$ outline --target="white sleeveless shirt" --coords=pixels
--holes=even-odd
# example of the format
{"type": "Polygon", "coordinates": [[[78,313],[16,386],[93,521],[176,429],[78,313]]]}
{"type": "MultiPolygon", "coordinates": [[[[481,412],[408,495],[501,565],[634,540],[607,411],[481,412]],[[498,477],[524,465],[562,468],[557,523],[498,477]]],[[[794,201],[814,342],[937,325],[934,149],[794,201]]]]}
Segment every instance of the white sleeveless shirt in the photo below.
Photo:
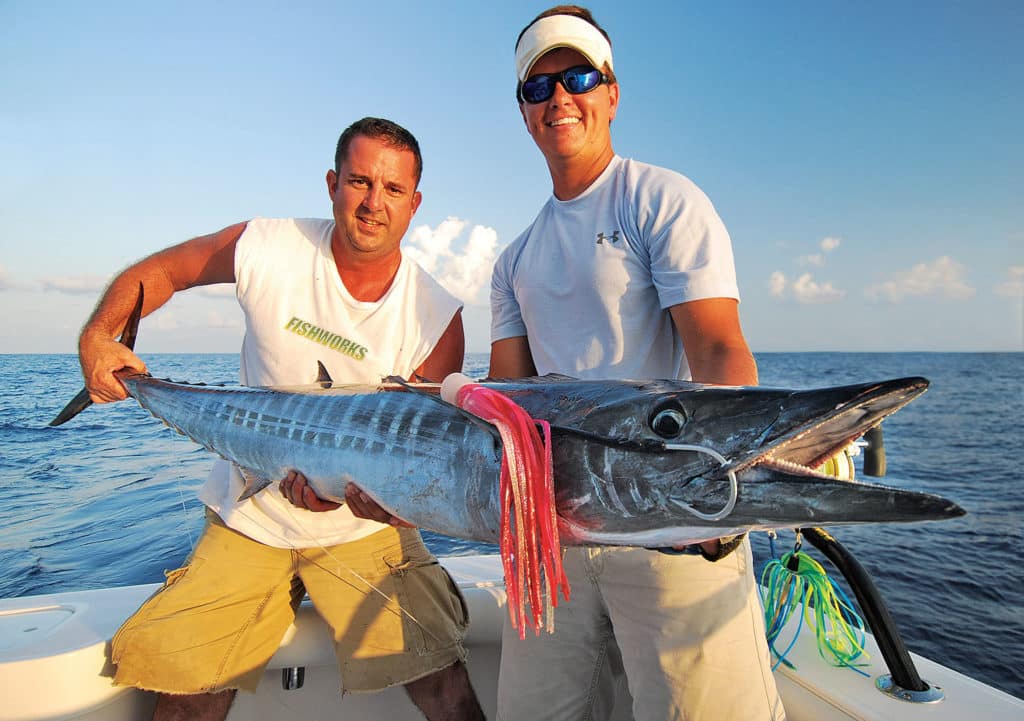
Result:
{"type": "MultiPolygon", "coordinates": [[[[339,276],[331,249],[333,219],[252,219],[237,242],[235,256],[236,295],[245,316],[246,330],[241,353],[240,383],[250,386],[305,385],[317,381],[317,360],[322,362],[338,383],[376,383],[390,374],[408,378],[427,358],[462,304],[413,261],[404,256],[391,286],[380,300],[369,302],[354,300],[339,276]]],[[[329,512],[313,512],[298,508],[282,497],[276,482],[246,501],[236,501],[245,484],[235,466],[219,459],[199,494],[200,500],[217,513],[229,527],[267,545],[283,548],[318,547],[356,540],[382,529],[382,524],[354,517],[346,505],[329,512]]]]}

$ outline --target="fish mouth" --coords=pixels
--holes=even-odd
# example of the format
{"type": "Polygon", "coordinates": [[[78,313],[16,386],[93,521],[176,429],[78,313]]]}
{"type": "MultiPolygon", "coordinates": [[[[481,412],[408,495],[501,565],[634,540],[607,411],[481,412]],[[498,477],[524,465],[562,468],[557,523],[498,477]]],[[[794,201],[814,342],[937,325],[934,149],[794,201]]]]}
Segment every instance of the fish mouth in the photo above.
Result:
{"type": "Polygon", "coordinates": [[[927,390],[930,381],[921,377],[909,377],[878,382],[792,392],[781,405],[778,415],[762,434],[762,442],[721,468],[718,475],[746,470],[758,466],[794,475],[826,477],[815,469],[890,415],[898,411],[927,390]]]}
{"type": "Polygon", "coordinates": [[[739,474],[747,487],[763,484],[767,494],[765,500],[775,497],[781,505],[806,494],[808,512],[802,523],[844,524],[866,522],[902,522],[949,519],[965,515],[966,511],[954,502],[940,496],[871,483],[838,479],[820,472],[818,467],[888,416],[899,410],[927,390],[929,383],[925,378],[912,377],[873,383],[796,392],[786,400],[785,409],[766,432],[764,444],[744,457],[721,467],[715,475],[721,478],[731,473],[739,474]]]}

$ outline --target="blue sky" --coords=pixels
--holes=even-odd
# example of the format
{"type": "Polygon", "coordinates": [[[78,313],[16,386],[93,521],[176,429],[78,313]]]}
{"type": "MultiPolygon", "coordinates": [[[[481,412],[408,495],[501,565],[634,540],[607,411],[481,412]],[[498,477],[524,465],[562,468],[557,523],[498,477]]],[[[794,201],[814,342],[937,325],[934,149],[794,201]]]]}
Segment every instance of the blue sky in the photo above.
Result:
{"type": "MultiPolygon", "coordinates": [[[[253,216],[329,216],[325,177],[339,132],[366,114],[393,118],[417,134],[424,152],[423,201],[405,247],[466,301],[467,347],[474,352],[488,349],[487,279],[494,255],[530,222],[551,191],[544,162],[524,129],[514,99],[513,45],[520,28],[550,3],[410,2],[79,3],[6,0],[0,11],[0,352],[74,352],[77,332],[112,273],[154,250],[253,216]]],[[[617,153],[682,171],[707,191],[732,234],[740,282],[742,323],[753,350],[1024,350],[1024,4],[1017,2],[676,2],[592,2],[588,6],[611,34],[623,100],[612,133],[617,153]]],[[[182,293],[142,325],[140,351],[235,351],[241,336],[241,319],[229,288],[182,293]]]]}

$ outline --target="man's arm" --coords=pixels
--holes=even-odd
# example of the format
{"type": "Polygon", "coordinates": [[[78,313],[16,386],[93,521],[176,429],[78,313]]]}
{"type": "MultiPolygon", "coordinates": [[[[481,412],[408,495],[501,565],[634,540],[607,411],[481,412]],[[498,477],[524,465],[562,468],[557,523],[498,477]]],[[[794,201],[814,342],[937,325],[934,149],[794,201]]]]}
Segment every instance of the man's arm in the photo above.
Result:
{"type": "Polygon", "coordinates": [[[414,371],[414,375],[436,382],[442,382],[447,375],[461,372],[465,353],[464,328],[460,309],[456,313],[426,360],[414,371]]]}
{"type": "Polygon", "coordinates": [[[693,380],[697,382],[726,385],[757,385],[758,380],[756,364],[743,335],[738,314],[738,301],[730,298],[710,298],[675,305],[669,309],[674,324],[682,340],[693,380]]]}
{"type": "Polygon", "coordinates": [[[114,371],[128,367],[144,373],[146,365],[130,350],[114,340],[122,329],[137,299],[139,284],[144,286],[144,317],[164,305],[175,292],[196,286],[235,281],[234,268],[234,252],[237,241],[247,225],[242,222],[212,234],[196,238],[158,252],[129,267],[115,278],[107,289],[81,332],[79,340],[79,357],[86,386],[93,401],[99,403],[121,400],[126,397],[125,389],[113,375],[114,371]]]}
{"type": "Polygon", "coordinates": [[[537,375],[527,336],[517,336],[496,341],[491,345],[490,365],[488,374],[490,378],[519,378],[537,375]]]}
{"type": "MultiPolygon", "coordinates": [[[[692,379],[697,382],[725,385],[758,385],[756,364],[743,335],[738,314],[738,301],[730,298],[710,298],[674,305],[669,310],[674,324],[682,339],[692,379]]],[[[742,536],[708,541],[700,544],[704,556],[709,560],[719,560],[737,547],[742,540],[742,536]]]]}

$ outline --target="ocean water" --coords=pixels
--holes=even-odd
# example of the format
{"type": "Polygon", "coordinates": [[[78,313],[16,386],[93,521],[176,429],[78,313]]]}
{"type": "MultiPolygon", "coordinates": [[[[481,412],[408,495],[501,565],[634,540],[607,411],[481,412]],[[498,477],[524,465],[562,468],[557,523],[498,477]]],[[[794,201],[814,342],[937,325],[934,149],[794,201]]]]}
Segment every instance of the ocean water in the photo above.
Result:
{"type": "MultiPolygon", "coordinates": [[[[887,484],[942,494],[969,510],[964,518],[938,523],[841,528],[835,534],[872,573],[910,649],[1020,697],[1024,697],[1024,479],[1024,354],[923,354],[778,353],[756,355],[763,385],[809,388],[921,374],[932,381],[930,391],[884,423],[888,466],[887,484]]],[[[187,555],[202,525],[203,511],[194,494],[212,463],[209,454],[160,424],[131,401],[90,409],[62,428],[45,425],[82,385],[75,356],[67,355],[0,355],[0,598],[159,581],[187,555]]],[[[153,374],[178,380],[232,383],[237,376],[237,355],[145,355],[153,374]]],[[[425,534],[436,554],[470,554],[495,550],[491,547],[425,534]]],[[[466,373],[477,378],[486,372],[487,355],[468,355],[466,373]]],[[[755,533],[754,548],[760,564],[769,556],[766,536],[755,533]]],[[[786,533],[776,543],[781,552],[792,547],[793,535],[786,533]]]]}

